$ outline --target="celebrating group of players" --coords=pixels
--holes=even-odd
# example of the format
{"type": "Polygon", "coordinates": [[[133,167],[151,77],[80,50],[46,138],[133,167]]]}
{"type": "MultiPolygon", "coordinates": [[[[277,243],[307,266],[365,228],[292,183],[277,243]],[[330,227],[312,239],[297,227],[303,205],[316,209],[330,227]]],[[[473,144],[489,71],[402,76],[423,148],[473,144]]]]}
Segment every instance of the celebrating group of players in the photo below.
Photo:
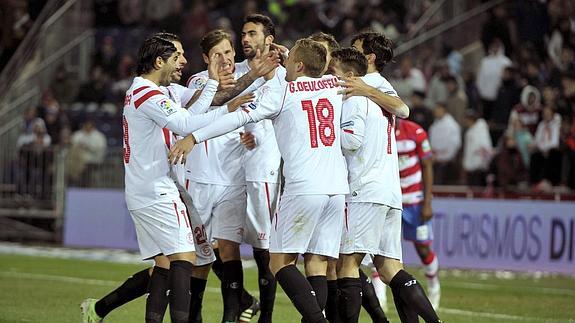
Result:
{"type": "MultiPolygon", "coordinates": [[[[390,41],[381,34],[370,32],[357,35],[349,48],[341,48],[331,36],[321,33],[297,41],[291,51],[274,43],[275,29],[269,17],[256,14],[245,17],[242,33],[244,62],[235,63],[235,52],[230,35],[219,29],[205,35],[200,44],[207,70],[191,76],[186,87],[178,85],[186,62],[179,37],[168,33],[158,33],[145,40],[138,53],[137,75],[126,94],[123,119],[126,202],[135,225],[142,259],[154,259],[154,267],[136,273],[117,289],[100,300],[87,299],[82,305],[84,322],[100,322],[112,309],[147,293],[145,322],[162,322],[168,303],[172,322],[201,322],[202,299],[210,269],[220,278],[223,300],[222,322],[247,322],[260,310],[259,323],[271,322],[277,281],[307,323],[326,322],[358,322],[363,298],[375,295],[360,267],[367,254],[382,279],[391,289],[398,314],[403,322],[417,322],[420,316],[427,322],[441,322],[418,281],[403,269],[401,245],[402,207],[411,204],[412,219],[407,224],[424,260],[429,262],[436,287],[437,260],[427,246],[431,232],[420,216],[431,212],[429,185],[421,186],[421,179],[430,180],[425,161],[430,158],[430,150],[423,130],[411,122],[395,120],[408,117],[409,110],[380,72],[393,56],[390,41]],[[260,304],[243,287],[243,273],[239,247],[242,242],[251,245],[258,270],[260,304]],[[299,255],[303,255],[305,276],[295,267],[299,255]],[[400,171],[408,181],[400,185],[400,171]],[[398,159],[398,148],[407,154],[398,159]],[[402,198],[402,186],[408,189],[402,198]]],[[[363,301],[374,322],[388,322],[378,302],[363,301]]]]}

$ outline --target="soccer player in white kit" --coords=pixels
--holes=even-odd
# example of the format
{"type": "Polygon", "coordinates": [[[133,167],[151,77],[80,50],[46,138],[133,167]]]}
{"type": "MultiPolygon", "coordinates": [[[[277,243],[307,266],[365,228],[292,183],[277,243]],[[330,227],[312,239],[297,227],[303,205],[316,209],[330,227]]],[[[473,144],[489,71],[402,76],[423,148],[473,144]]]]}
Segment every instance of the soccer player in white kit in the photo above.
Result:
{"type": "MultiPolygon", "coordinates": [[[[409,114],[409,109],[398,96],[387,80],[380,74],[384,67],[393,57],[391,42],[380,33],[368,32],[355,36],[352,40],[353,46],[366,57],[368,64],[367,74],[363,78],[355,77],[344,77],[345,97],[358,96],[365,96],[377,104],[390,119],[395,116],[406,118],[409,114]]],[[[389,254],[375,255],[374,263],[382,280],[391,287],[395,305],[402,322],[417,322],[418,315],[424,318],[426,322],[440,322],[438,317],[417,280],[403,269],[400,251],[399,256],[389,254]]],[[[395,244],[401,248],[400,224],[395,235],[400,238],[388,241],[395,244]]],[[[397,157],[396,147],[388,145],[386,149],[391,147],[391,153],[397,157]]],[[[397,189],[400,193],[399,171],[397,171],[397,189]]],[[[401,213],[396,212],[393,216],[401,221],[401,213]]],[[[395,140],[392,126],[390,143],[395,140]]]]}
{"type": "MultiPolygon", "coordinates": [[[[377,257],[387,257],[401,260],[401,243],[398,235],[401,230],[401,190],[399,184],[398,164],[393,131],[395,117],[379,108],[374,102],[364,97],[355,96],[344,100],[342,111],[342,147],[346,158],[349,175],[350,194],[346,196],[347,204],[345,225],[341,241],[338,269],[339,309],[341,322],[358,322],[362,299],[362,286],[359,276],[359,267],[366,254],[377,257]]],[[[367,61],[362,53],[352,48],[344,48],[333,52],[330,70],[340,77],[349,76],[363,76],[367,70],[367,61]]]]}
{"type": "MultiPolygon", "coordinates": [[[[245,173],[247,200],[246,220],[244,226],[244,242],[252,246],[254,259],[258,268],[258,280],[260,303],[260,315],[257,323],[271,323],[277,284],[269,266],[270,257],[269,252],[269,243],[271,228],[271,220],[276,211],[280,188],[280,169],[281,157],[271,120],[266,119],[255,123],[249,123],[244,126],[245,131],[251,133],[255,140],[255,148],[245,151],[242,162],[245,173]]],[[[250,69],[258,50],[261,55],[267,55],[275,37],[275,26],[269,17],[259,14],[253,14],[245,17],[242,32],[242,46],[245,60],[239,64],[245,65],[250,69]]],[[[269,80],[255,92],[254,102],[250,103],[256,108],[263,95],[274,87],[281,87],[285,82],[285,68],[279,66],[268,75],[269,80]]],[[[281,98],[276,98],[276,104],[281,105],[281,98]]],[[[243,317],[239,317],[241,323],[243,317]]]]}
{"type": "MultiPolygon", "coordinates": [[[[240,139],[248,135],[236,131],[205,142],[203,146],[196,149],[190,155],[186,164],[188,184],[187,188],[206,226],[207,240],[217,239],[221,262],[214,263],[214,271],[222,281],[222,292],[224,309],[223,322],[235,322],[242,311],[256,301],[243,289],[243,277],[239,246],[243,239],[246,216],[246,193],[245,176],[242,160],[245,149],[240,143],[240,139]]],[[[222,60],[222,65],[232,70],[235,78],[240,82],[247,79],[254,83],[242,93],[251,92],[266,82],[261,76],[275,69],[275,64],[268,69],[264,63],[268,55],[260,55],[254,59],[251,68],[246,62],[234,64],[234,52],[230,35],[220,30],[215,30],[205,35],[200,44],[205,62],[209,63],[209,57],[217,53],[222,60]]],[[[208,74],[206,70],[191,77],[188,83],[189,88],[201,90],[206,83],[208,74]]],[[[205,285],[209,269],[209,265],[193,276],[198,286],[205,285]]],[[[200,316],[201,298],[196,297],[202,290],[193,290],[192,299],[198,300],[198,306],[191,309],[193,315],[200,316]]],[[[246,313],[247,319],[251,318],[252,313],[246,313]]],[[[196,113],[204,113],[196,109],[196,113]]],[[[241,95],[238,100],[244,100],[241,95]]]]}
{"type": "MultiPolygon", "coordinates": [[[[217,116],[228,111],[225,107],[200,116],[194,116],[165,95],[159,86],[166,86],[170,84],[172,74],[181,68],[179,57],[183,52],[180,44],[155,35],[146,40],[139,50],[137,75],[126,95],[123,120],[124,136],[124,161],[126,173],[126,200],[128,208],[135,224],[141,254],[144,259],[156,258],[159,265],[161,255],[169,258],[168,288],[169,292],[170,314],[172,322],[188,322],[190,276],[195,254],[194,240],[185,206],[181,200],[174,181],[170,177],[170,167],[166,157],[167,149],[163,127],[177,133],[184,135],[210,122],[217,116]]],[[[154,304],[154,294],[150,293],[146,308],[146,320],[150,322],[161,322],[163,314],[150,309],[154,304]]],[[[158,271],[154,270],[151,279],[151,283],[158,271]]]]}
{"type": "Polygon", "coordinates": [[[327,295],[326,271],[328,258],[338,258],[339,239],[343,225],[344,196],[348,191],[345,162],[341,152],[340,135],[341,97],[338,93],[337,78],[329,75],[321,76],[325,68],[326,50],[322,45],[310,39],[300,39],[292,49],[286,62],[286,85],[280,90],[270,91],[264,95],[255,109],[245,108],[229,117],[225,117],[185,138],[172,147],[170,160],[174,161],[187,154],[196,143],[230,131],[250,122],[256,122],[266,118],[272,119],[278,144],[284,163],[283,171],[286,181],[279,208],[273,220],[270,244],[270,266],[277,280],[303,317],[304,322],[327,322],[319,304],[326,301],[315,298],[317,294],[327,295]],[[300,273],[295,264],[299,254],[303,254],[307,279],[300,273]],[[282,105],[276,106],[274,96],[282,96],[282,105]]]}
{"type": "MultiPolygon", "coordinates": [[[[166,299],[167,273],[169,265],[169,259],[163,255],[155,258],[158,263],[155,267],[145,269],[133,274],[120,286],[101,299],[87,299],[83,301],[81,306],[83,323],[101,322],[106,315],[114,309],[143,295],[149,291],[148,287],[151,281],[150,276],[153,270],[157,271],[152,286],[152,292],[166,299]]],[[[181,78],[181,71],[187,62],[178,36],[168,33],[157,33],[156,36],[172,42],[179,52],[178,59],[178,67],[171,75],[171,83],[168,87],[160,86],[161,91],[179,106],[189,105],[194,92],[177,84],[181,78]]],[[[204,105],[209,106],[217,87],[217,81],[209,86],[195,101],[194,106],[204,105]]],[[[196,258],[209,257],[213,260],[213,253],[209,244],[202,244],[195,240],[196,258]]],[[[158,307],[152,310],[158,313],[164,313],[167,302],[160,300],[156,297],[152,296],[149,301],[157,300],[158,307]]],[[[202,225],[200,219],[192,217],[193,213],[190,209],[190,204],[186,202],[186,206],[190,212],[190,223],[193,228],[202,225]]],[[[170,148],[170,141],[174,140],[174,136],[170,136],[170,131],[164,127],[163,132],[167,147],[170,148]]],[[[213,64],[210,68],[216,75],[218,66],[213,64]]],[[[184,182],[182,177],[180,183],[184,182]]]]}

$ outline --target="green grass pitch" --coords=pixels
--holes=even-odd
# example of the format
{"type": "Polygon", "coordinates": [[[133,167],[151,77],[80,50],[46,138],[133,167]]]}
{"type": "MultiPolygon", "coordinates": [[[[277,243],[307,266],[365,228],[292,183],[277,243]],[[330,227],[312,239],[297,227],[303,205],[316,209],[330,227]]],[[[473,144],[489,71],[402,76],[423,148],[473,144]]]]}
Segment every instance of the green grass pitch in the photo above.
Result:
{"type": "MultiPolygon", "coordinates": [[[[91,297],[98,298],[120,285],[129,275],[146,266],[105,262],[15,255],[0,255],[0,322],[80,322],[79,304],[85,298],[91,297]]],[[[449,270],[441,273],[442,297],[440,316],[446,322],[575,322],[575,278],[553,275],[516,275],[481,272],[449,270]]],[[[205,323],[220,322],[222,309],[219,282],[215,276],[211,275],[204,301],[203,315],[205,323]]],[[[111,313],[105,320],[110,323],[118,322],[127,323],[144,321],[144,299],[140,298],[111,313]]],[[[273,318],[275,323],[300,322],[300,317],[279,287],[273,318]]],[[[257,291],[256,268],[246,268],[245,273],[245,284],[250,291],[257,291]]],[[[392,322],[399,322],[388,290],[389,309],[387,313],[392,322]]],[[[419,269],[410,269],[423,284],[425,279],[419,269]]],[[[359,322],[371,322],[364,311],[359,322]]]]}

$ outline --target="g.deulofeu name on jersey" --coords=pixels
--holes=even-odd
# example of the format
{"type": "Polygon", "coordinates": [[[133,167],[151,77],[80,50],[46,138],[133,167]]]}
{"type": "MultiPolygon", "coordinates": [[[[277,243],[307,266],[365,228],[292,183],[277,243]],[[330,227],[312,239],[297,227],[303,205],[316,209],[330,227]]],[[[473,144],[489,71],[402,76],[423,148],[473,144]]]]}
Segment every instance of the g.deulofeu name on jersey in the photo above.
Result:
{"type": "Polygon", "coordinates": [[[291,93],[307,91],[308,92],[313,91],[317,91],[328,88],[334,88],[339,86],[337,77],[326,79],[320,79],[313,81],[295,81],[289,82],[289,90],[291,93]]]}

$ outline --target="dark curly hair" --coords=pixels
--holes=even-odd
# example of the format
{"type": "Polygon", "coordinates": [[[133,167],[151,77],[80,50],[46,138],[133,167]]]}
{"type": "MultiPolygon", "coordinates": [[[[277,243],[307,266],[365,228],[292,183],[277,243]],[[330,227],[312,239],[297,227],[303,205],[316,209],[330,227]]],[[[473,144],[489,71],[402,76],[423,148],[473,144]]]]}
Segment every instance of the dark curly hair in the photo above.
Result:
{"type": "Polygon", "coordinates": [[[391,40],[380,33],[374,32],[364,32],[354,36],[351,41],[351,46],[358,40],[362,41],[362,50],[365,55],[371,54],[375,54],[376,58],[375,63],[377,70],[381,73],[387,63],[391,62],[394,56],[393,49],[393,44],[391,40]]]}

